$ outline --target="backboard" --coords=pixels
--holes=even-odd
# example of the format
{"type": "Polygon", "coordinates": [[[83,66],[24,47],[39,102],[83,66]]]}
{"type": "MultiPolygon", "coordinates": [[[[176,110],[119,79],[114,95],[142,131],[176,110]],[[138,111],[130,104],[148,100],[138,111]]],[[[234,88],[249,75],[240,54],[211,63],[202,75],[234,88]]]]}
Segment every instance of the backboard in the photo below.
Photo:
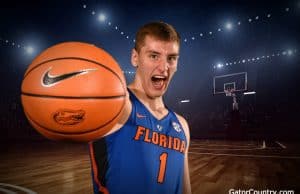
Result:
{"type": "Polygon", "coordinates": [[[225,92],[225,90],[230,90],[232,89],[236,92],[242,92],[247,90],[247,72],[240,72],[236,73],[228,74],[216,76],[213,77],[213,93],[216,94],[224,94],[225,92]]]}

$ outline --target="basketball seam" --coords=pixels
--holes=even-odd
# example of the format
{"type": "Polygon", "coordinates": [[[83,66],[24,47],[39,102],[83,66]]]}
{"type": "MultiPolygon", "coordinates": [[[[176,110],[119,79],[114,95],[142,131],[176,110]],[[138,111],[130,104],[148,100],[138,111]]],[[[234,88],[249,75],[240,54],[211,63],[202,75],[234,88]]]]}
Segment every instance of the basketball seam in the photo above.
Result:
{"type": "Polygon", "coordinates": [[[118,113],[110,120],[104,124],[99,126],[96,128],[92,129],[88,129],[88,130],[84,132],[68,133],[59,132],[49,128],[43,126],[33,119],[32,118],[28,112],[24,110],[25,114],[29,117],[30,120],[40,127],[47,130],[48,131],[56,134],[69,135],[82,135],[90,133],[95,131],[100,128],[104,127],[110,123],[112,122],[110,121],[112,121],[119,116],[123,109],[125,105],[125,101],[124,99],[123,104],[118,113]]]}
{"type": "Polygon", "coordinates": [[[73,99],[112,99],[125,97],[126,95],[110,96],[88,96],[84,97],[76,96],[59,96],[43,95],[30,93],[24,92],[20,93],[25,96],[37,97],[37,98],[41,97],[39,98],[56,98],[73,99]]]}

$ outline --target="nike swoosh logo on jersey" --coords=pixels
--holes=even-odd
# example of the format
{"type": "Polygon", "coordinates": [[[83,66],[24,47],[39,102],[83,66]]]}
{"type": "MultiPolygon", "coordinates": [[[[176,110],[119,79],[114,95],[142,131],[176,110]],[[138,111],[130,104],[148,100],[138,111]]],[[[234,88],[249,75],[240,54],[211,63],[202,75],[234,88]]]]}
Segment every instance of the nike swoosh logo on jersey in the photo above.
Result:
{"type": "Polygon", "coordinates": [[[42,85],[46,87],[50,87],[57,84],[58,83],[66,79],[68,79],[72,77],[88,73],[88,72],[98,70],[96,69],[87,69],[74,72],[67,73],[59,75],[51,75],[50,72],[52,68],[51,66],[46,72],[42,78],[42,85]]]}
{"type": "Polygon", "coordinates": [[[136,116],[139,118],[145,118],[147,116],[143,115],[139,114],[140,113],[136,113],[136,116]]]}

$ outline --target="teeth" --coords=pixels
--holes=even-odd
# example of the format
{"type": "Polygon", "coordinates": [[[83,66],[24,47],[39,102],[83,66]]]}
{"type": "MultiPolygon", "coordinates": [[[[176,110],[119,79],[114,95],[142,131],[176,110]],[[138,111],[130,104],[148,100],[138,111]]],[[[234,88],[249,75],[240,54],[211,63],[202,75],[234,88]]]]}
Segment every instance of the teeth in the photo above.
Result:
{"type": "Polygon", "coordinates": [[[162,75],[155,75],[151,77],[151,80],[155,82],[162,81],[168,80],[167,79],[167,77],[162,75]]]}
{"type": "Polygon", "coordinates": [[[154,78],[161,79],[165,79],[167,77],[163,76],[155,75],[157,76],[153,76],[154,78]]]}

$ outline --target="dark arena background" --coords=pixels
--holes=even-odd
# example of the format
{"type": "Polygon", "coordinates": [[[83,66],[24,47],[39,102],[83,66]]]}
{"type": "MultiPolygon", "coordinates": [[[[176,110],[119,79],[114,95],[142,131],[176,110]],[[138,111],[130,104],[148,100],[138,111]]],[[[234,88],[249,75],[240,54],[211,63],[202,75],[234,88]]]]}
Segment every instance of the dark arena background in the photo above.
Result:
{"type": "Polygon", "coordinates": [[[110,1],[106,0],[82,1],[10,1],[0,2],[0,92],[0,144],[0,193],[92,193],[91,174],[87,144],[50,141],[43,137],[32,128],[25,117],[20,100],[21,84],[25,70],[34,58],[45,49],[57,43],[68,41],[79,41],[91,43],[103,48],[114,56],[123,70],[128,82],[132,81],[135,71],[130,62],[130,54],[134,44],[134,36],[137,29],[146,22],[162,20],[175,26],[181,35],[181,50],[178,70],[165,97],[166,104],[188,120],[191,133],[191,143],[189,153],[189,160],[192,192],[196,194],[247,193],[298,193],[300,189],[300,150],[299,115],[300,51],[300,0],[270,1],[245,0],[241,1],[157,1],[110,1]]]}

